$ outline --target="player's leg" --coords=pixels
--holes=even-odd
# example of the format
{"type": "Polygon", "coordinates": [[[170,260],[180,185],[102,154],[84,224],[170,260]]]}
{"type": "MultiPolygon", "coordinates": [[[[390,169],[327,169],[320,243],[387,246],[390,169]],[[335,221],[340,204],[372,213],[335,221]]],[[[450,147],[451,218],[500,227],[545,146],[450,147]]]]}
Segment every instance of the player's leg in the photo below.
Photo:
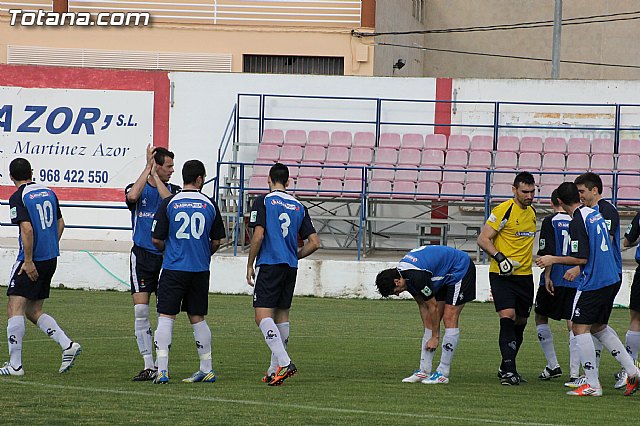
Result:
{"type": "Polygon", "coordinates": [[[22,344],[26,330],[24,318],[24,314],[27,301],[25,297],[17,295],[9,295],[7,307],[7,315],[8,319],[7,332],[7,336],[9,352],[9,361],[4,363],[0,369],[0,375],[24,375],[24,370],[22,366],[22,344]]]}
{"type": "Polygon", "coordinates": [[[189,273],[164,269],[160,277],[157,294],[158,302],[157,300],[158,324],[154,336],[158,368],[158,372],[153,382],[157,384],[165,384],[169,382],[168,365],[169,351],[172,340],[172,332],[176,316],[180,311],[181,304],[184,296],[185,290],[183,283],[189,273]]]}
{"type": "Polygon", "coordinates": [[[638,266],[635,272],[631,288],[629,309],[630,315],[630,322],[628,330],[625,337],[625,345],[628,352],[634,360],[638,360],[638,352],[640,345],[640,266],[638,266]]]}
{"type": "Polygon", "coordinates": [[[535,308],[535,318],[537,335],[542,351],[548,363],[538,377],[541,381],[561,376],[562,372],[558,362],[554,346],[553,335],[549,323],[549,317],[551,316],[555,319],[560,319],[560,312],[562,305],[562,300],[561,287],[557,287],[557,292],[553,297],[549,294],[544,286],[539,286],[536,297],[535,308]]]}
{"type": "Polygon", "coordinates": [[[511,278],[494,273],[489,274],[491,290],[494,300],[494,305],[500,320],[499,338],[498,342],[501,355],[501,362],[498,374],[503,384],[508,385],[515,385],[519,384],[516,367],[516,334],[515,329],[516,309],[515,311],[516,299],[513,289],[513,284],[509,278],[511,278]]]}
{"type": "Polygon", "coordinates": [[[577,388],[586,382],[585,377],[580,375],[580,357],[576,342],[575,334],[573,333],[571,320],[567,320],[566,322],[569,333],[569,355],[570,357],[569,362],[570,374],[569,381],[565,382],[564,386],[573,388],[577,388]]]}
{"type": "MultiPolygon", "coordinates": [[[[436,352],[427,350],[427,343],[431,338],[433,334],[432,325],[432,321],[428,313],[423,318],[423,307],[421,300],[415,299],[418,305],[421,319],[423,322],[424,332],[421,342],[420,359],[419,368],[414,371],[411,375],[402,379],[402,383],[415,383],[426,382],[432,374],[433,359],[436,352]]],[[[437,312],[439,320],[438,323],[439,325],[444,314],[444,302],[446,301],[447,287],[443,286],[436,292],[435,297],[438,309],[437,312]]]]}
{"type": "Polygon", "coordinates": [[[595,347],[594,347],[590,332],[591,324],[578,324],[574,319],[573,328],[573,332],[575,336],[576,344],[581,363],[585,372],[585,383],[574,390],[567,392],[568,395],[577,396],[598,396],[602,395],[602,389],[600,385],[599,378],[598,367],[596,361],[595,347]]]}
{"type": "MultiPolygon", "coordinates": [[[[278,328],[280,338],[283,343],[285,350],[287,349],[290,333],[289,309],[275,309],[273,318],[277,328],[278,328]]],[[[264,382],[270,382],[278,369],[278,361],[276,356],[272,354],[270,365],[264,378],[263,379],[264,382]]]]}

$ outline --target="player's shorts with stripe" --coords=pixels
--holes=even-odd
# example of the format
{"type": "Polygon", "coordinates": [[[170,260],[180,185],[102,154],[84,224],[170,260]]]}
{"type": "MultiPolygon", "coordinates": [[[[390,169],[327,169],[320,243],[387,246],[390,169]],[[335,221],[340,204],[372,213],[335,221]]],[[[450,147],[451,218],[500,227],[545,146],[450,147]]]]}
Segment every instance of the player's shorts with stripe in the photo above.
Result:
{"type": "Polygon", "coordinates": [[[615,285],[612,285],[595,290],[587,291],[577,291],[574,302],[572,320],[576,324],[590,325],[595,324],[607,324],[611,314],[614,300],[616,296],[619,286],[615,285]]]}
{"type": "Polygon", "coordinates": [[[535,313],[555,320],[559,320],[563,319],[567,320],[571,318],[573,310],[573,304],[576,292],[576,288],[561,286],[554,287],[554,295],[549,294],[544,286],[540,285],[537,292],[535,304],[535,313]]]}
{"type": "Polygon", "coordinates": [[[442,286],[436,293],[435,297],[438,302],[444,301],[446,304],[456,306],[475,300],[476,294],[476,267],[473,261],[470,260],[470,265],[463,279],[454,285],[442,286]]]}
{"type": "Polygon", "coordinates": [[[14,265],[11,272],[9,285],[7,291],[7,296],[15,295],[24,297],[30,300],[41,300],[49,298],[50,292],[50,285],[57,266],[57,258],[53,258],[45,261],[34,261],[35,266],[39,276],[35,282],[30,280],[26,273],[18,274],[23,263],[22,261],[17,261],[14,265]]]}
{"type": "Polygon", "coordinates": [[[297,268],[293,268],[287,264],[281,264],[271,265],[263,264],[256,268],[256,274],[253,298],[253,307],[288,309],[291,307],[293,295],[295,287],[297,274],[297,268]]]}
{"type": "Polygon", "coordinates": [[[157,312],[161,314],[170,315],[176,315],[181,311],[193,315],[207,315],[208,311],[208,300],[210,271],[194,272],[180,271],[163,269],[159,280],[157,292],[157,312]]]}
{"type": "Polygon", "coordinates": [[[489,280],[496,312],[506,309],[515,309],[516,315],[525,318],[529,317],[533,303],[534,289],[533,275],[516,275],[506,276],[495,273],[489,273],[489,280]]]}
{"type": "Polygon", "coordinates": [[[640,264],[636,269],[633,279],[631,287],[629,308],[635,311],[640,312],[640,264]]]}
{"type": "Polygon", "coordinates": [[[130,257],[130,274],[131,294],[142,292],[152,293],[157,291],[158,282],[162,266],[163,259],[162,255],[152,253],[138,246],[134,245],[131,250],[130,257]]]}

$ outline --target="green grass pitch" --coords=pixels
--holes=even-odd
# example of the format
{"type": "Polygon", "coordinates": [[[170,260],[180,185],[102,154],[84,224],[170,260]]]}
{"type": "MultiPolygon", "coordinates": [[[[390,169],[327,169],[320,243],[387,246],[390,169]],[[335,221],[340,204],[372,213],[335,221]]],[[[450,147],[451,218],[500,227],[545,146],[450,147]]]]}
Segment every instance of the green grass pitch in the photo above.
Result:
{"type": "MultiPolygon", "coordinates": [[[[84,351],[69,374],[59,375],[60,348],[29,322],[23,350],[25,377],[0,377],[1,422],[5,424],[171,424],[315,425],[338,424],[449,424],[462,425],[495,424],[545,425],[625,423],[634,418],[640,396],[625,397],[612,387],[618,366],[612,357],[604,353],[600,375],[605,395],[600,398],[578,398],[566,396],[562,383],[568,376],[567,334],[563,324],[552,322],[558,356],[566,375],[546,383],[535,379],[545,364],[533,324],[529,324],[518,360],[520,371],[530,382],[517,387],[500,386],[496,373],[500,358],[497,344],[498,320],[491,304],[472,303],[465,307],[461,319],[461,337],[448,385],[406,384],[399,382],[418,365],[422,329],[416,305],[410,300],[341,300],[298,297],[294,299],[289,352],[300,373],[274,389],[259,381],[269,362],[267,348],[253,318],[250,296],[210,295],[208,323],[213,331],[213,359],[219,382],[212,384],[188,384],[180,382],[199,367],[192,332],[185,314],[179,315],[175,325],[169,363],[172,382],[165,386],[133,382],[129,379],[143,367],[133,335],[133,311],[129,293],[54,290],[44,309],[55,317],[68,334],[82,344],[84,351]]],[[[628,318],[627,310],[615,309],[611,323],[624,339],[628,318]]],[[[6,343],[6,328],[2,325],[1,337],[6,343]]]]}

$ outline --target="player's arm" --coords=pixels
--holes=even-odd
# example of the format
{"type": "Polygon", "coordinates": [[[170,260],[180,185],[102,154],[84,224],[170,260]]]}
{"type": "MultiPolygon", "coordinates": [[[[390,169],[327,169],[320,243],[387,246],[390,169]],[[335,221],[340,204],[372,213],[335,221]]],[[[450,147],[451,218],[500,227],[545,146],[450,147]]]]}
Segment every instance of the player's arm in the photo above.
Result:
{"type": "Polygon", "coordinates": [[[416,294],[414,298],[418,304],[419,310],[424,326],[432,331],[432,336],[428,341],[425,348],[429,351],[434,351],[438,348],[440,333],[440,327],[437,303],[434,297],[426,299],[420,294],[416,294]]]}
{"type": "Polygon", "coordinates": [[[59,201],[56,195],[57,215],[57,223],[58,239],[59,242],[61,238],[65,228],[65,224],[59,204],[59,201]]]}
{"type": "Polygon", "coordinates": [[[157,173],[157,165],[153,159],[150,172],[150,175],[154,181],[156,187],[161,198],[164,199],[172,195],[164,182],[160,178],[157,173]]]}
{"type": "Polygon", "coordinates": [[[211,201],[215,210],[215,216],[214,221],[211,228],[210,237],[211,242],[210,244],[211,252],[212,256],[219,248],[223,239],[226,238],[226,232],[220,211],[217,204],[212,199],[211,201]]]}
{"type": "Polygon", "coordinates": [[[165,241],[168,237],[169,231],[169,222],[167,214],[167,210],[168,204],[172,197],[168,198],[165,198],[160,204],[154,216],[154,220],[152,226],[152,244],[159,250],[163,252],[166,246],[165,241]]]}
{"type": "Polygon", "coordinates": [[[33,255],[34,233],[32,225],[29,221],[21,221],[19,224],[24,256],[24,261],[18,274],[26,273],[31,281],[36,281],[39,276],[33,260],[33,255]]]}
{"type": "Polygon", "coordinates": [[[255,260],[260,250],[262,243],[264,239],[264,227],[260,225],[256,225],[253,229],[253,234],[251,240],[249,253],[247,263],[246,279],[249,286],[255,285],[255,271],[254,266],[255,260]]]}
{"type": "Polygon", "coordinates": [[[497,262],[500,270],[500,274],[505,275],[511,275],[515,268],[520,264],[515,264],[512,260],[507,258],[503,253],[497,250],[493,242],[499,231],[495,229],[489,224],[485,224],[482,229],[480,234],[477,239],[478,245],[497,262]]]}
{"type": "Polygon", "coordinates": [[[586,258],[581,258],[570,256],[564,256],[546,255],[536,259],[536,265],[542,268],[546,268],[551,266],[555,264],[561,264],[573,266],[579,265],[584,265],[588,262],[586,258]]]}
{"type": "Polygon", "coordinates": [[[638,244],[638,241],[640,237],[640,212],[634,218],[628,228],[624,235],[623,243],[624,247],[632,247],[638,244]]]}
{"type": "MultiPolygon", "coordinates": [[[[139,199],[142,193],[148,178],[152,171],[152,167],[154,163],[153,154],[155,153],[155,149],[152,145],[148,145],[146,152],[146,163],[145,167],[142,172],[138,178],[134,183],[126,192],[126,200],[128,204],[132,204],[136,203],[139,199]]],[[[167,193],[168,192],[165,185],[165,189],[167,193]]],[[[160,187],[158,187],[159,193],[160,191],[160,187]]]]}
{"type": "Polygon", "coordinates": [[[297,256],[298,259],[302,259],[310,255],[318,249],[319,249],[321,245],[320,240],[317,234],[309,215],[306,206],[305,209],[305,214],[299,233],[304,241],[305,239],[305,243],[302,248],[298,251],[297,256]]]}

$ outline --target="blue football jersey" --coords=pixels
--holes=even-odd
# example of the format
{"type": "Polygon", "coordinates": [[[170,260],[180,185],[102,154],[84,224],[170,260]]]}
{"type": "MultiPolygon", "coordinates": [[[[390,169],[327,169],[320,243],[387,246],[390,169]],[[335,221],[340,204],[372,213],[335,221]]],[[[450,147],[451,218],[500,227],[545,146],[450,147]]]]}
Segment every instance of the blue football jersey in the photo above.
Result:
{"type": "MultiPolygon", "coordinates": [[[[59,240],[57,222],[62,216],[57,197],[51,189],[36,183],[30,183],[21,186],[9,199],[11,223],[18,224],[24,221],[30,222],[33,229],[33,247],[32,260],[37,261],[49,260],[59,256],[59,240]]],[[[21,233],[19,239],[19,246],[18,261],[24,261],[24,251],[21,233]]]]}
{"type": "Polygon", "coordinates": [[[588,291],[595,290],[615,284],[621,280],[615,262],[607,225],[599,212],[586,206],[582,206],[575,210],[570,226],[571,244],[570,251],[572,257],[587,259],[587,263],[582,268],[577,288],[581,291],[588,291]]]}
{"type": "MultiPolygon", "coordinates": [[[[419,270],[428,272],[431,277],[431,289],[435,294],[442,286],[455,285],[463,279],[467,272],[470,265],[470,258],[468,254],[459,250],[446,246],[434,245],[429,246],[423,246],[412,250],[401,259],[397,267],[401,274],[405,271],[419,270]]],[[[411,288],[416,286],[424,288],[423,283],[408,283],[408,291],[413,295],[423,288],[411,288]]]]}
{"type": "Polygon", "coordinates": [[[618,211],[611,203],[604,199],[600,199],[593,209],[599,212],[604,220],[611,238],[612,248],[616,266],[619,274],[622,274],[622,260],[620,242],[620,220],[618,211]]]}
{"type": "MultiPolygon", "coordinates": [[[[162,200],[157,188],[146,182],[143,190],[137,202],[133,203],[126,202],[131,213],[132,231],[132,238],[135,245],[155,254],[162,254],[152,243],[151,239],[152,231],[151,229],[154,217],[162,200]]],[[[180,190],[179,186],[168,183],[167,188],[171,194],[177,194],[180,190]]],[[[125,197],[133,185],[129,184],[125,190],[125,197]]]]}
{"type": "Polygon", "coordinates": [[[316,232],[306,209],[295,197],[283,191],[275,190],[266,195],[258,197],[253,204],[249,223],[249,227],[262,226],[265,230],[262,244],[256,260],[256,266],[267,264],[271,265],[280,264],[286,264],[293,268],[298,268],[298,234],[304,240],[316,232]]]}
{"type": "MultiPolygon", "coordinates": [[[[539,241],[539,246],[538,255],[544,255],[565,256],[569,255],[570,243],[571,239],[569,231],[569,226],[572,218],[566,213],[555,213],[544,218],[542,224],[539,241]]],[[[552,266],[551,275],[551,280],[555,286],[562,287],[577,287],[578,282],[574,280],[573,282],[564,279],[564,273],[573,266],[560,264],[556,264],[552,266]]],[[[540,277],[540,285],[545,286],[545,276],[543,272],[540,277]]]]}
{"type": "MultiPolygon", "coordinates": [[[[624,236],[631,244],[635,243],[640,237],[640,212],[635,215],[635,216],[629,226],[624,236]]],[[[635,255],[635,259],[638,264],[640,264],[640,244],[636,249],[635,255]]]]}
{"type": "Polygon", "coordinates": [[[213,200],[197,191],[193,190],[183,190],[182,192],[167,198],[162,201],[154,218],[154,222],[152,226],[153,238],[165,241],[165,248],[163,260],[163,269],[191,272],[199,272],[208,271],[210,266],[211,250],[211,240],[220,240],[225,238],[225,230],[218,207],[213,200]]]}

